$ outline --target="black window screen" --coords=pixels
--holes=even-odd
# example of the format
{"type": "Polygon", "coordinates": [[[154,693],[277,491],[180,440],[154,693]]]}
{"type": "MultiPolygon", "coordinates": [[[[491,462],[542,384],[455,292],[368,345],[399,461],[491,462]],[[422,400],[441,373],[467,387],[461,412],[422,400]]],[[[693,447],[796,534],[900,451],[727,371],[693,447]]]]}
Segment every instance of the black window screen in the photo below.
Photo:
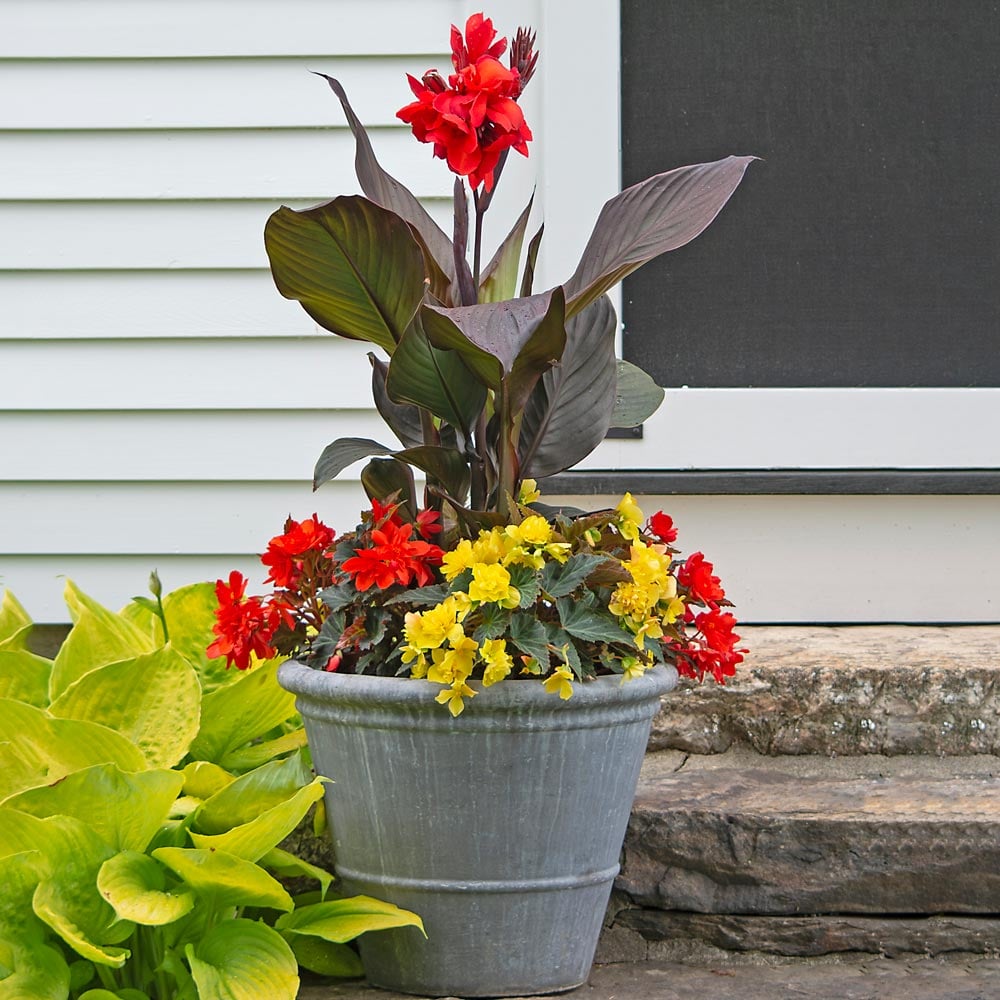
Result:
{"type": "Polygon", "coordinates": [[[761,157],[711,228],[687,247],[648,265],[625,281],[624,291],[625,355],[667,386],[1000,386],[1000,277],[998,255],[1000,144],[1000,3],[980,0],[621,0],[623,180],[626,185],[671,167],[750,152],[761,157]]]}

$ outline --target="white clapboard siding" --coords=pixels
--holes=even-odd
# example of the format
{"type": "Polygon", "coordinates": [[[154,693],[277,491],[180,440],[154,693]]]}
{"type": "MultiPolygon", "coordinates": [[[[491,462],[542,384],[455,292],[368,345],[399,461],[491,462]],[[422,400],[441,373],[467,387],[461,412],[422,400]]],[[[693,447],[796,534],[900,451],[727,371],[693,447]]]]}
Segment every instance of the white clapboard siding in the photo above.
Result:
{"type": "Polygon", "coordinates": [[[368,126],[402,125],[395,116],[397,110],[414,99],[406,78],[408,72],[417,76],[435,65],[447,70],[450,58],[440,51],[435,55],[373,59],[355,58],[176,60],[121,59],[59,62],[27,60],[8,64],[0,70],[0,88],[7,94],[16,86],[23,99],[4,102],[0,115],[0,129],[202,129],[323,127],[344,124],[344,115],[338,100],[318,71],[341,81],[357,114],[368,126]]]}
{"type": "Polygon", "coordinates": [[[269,271],[262,269],[200,271],[0,271],[0,341],[8,338],[38,341],[49,339],[182,338],[330,337],[293,301],[282,298],[277,292],[269,271]]]}
{"type": "Polygon", "coordinates": [[[0,341],[0,366],[5,374],[5,386],[0,399],[0,411],[84,411],[98,406],[106,410],[238,410],[250,407],[261,410],[364,410],[372,407],[371,368],[366,356],[372,345],[331,335],[302,339],[280,338],[239,341],[232,338],[192,340],[179,349],[174,339],[0,341]],[[309,392],[300,392],[275,378],[283,370],[308,372],[309,392]]]}
{"type": "Polygon", "coordinates": [[[247,482],[310,479],[316,462],[325,446],[339,437],[371,438],[390,448],[399,446],[374,411],[331,410],[310,412],[297,408],[281,411],[264,411],[248,396],[246,410],[152,411],[0,412],[0,482],[27,482],[232,481],[234,503],[239,503],[247,482]]]}
{"type": "MultiPolygon", "coordinates": [[[[0,158],[5,200],[149,200],[266,199],[286,203],[290,200],[326,201],[342,194],[361,193],[354,172],[355,139],[345,126],[317,129],[293,129],[270,132],[261,129],[145,132],[107,131],[80,132],[48,131],[0,134],[0,158]]],[[[434,160],[426,146],[422,157],[412,158],[413,138],[401,129],[372,130],[372,142],[385,169],[400,174],[405,163],[407,185],[421,197],[446,196],[448,179],[442,177],[441,160],[434,160]]]]}
{"type": "Polygon", "coordinates": [[[330,55],[385,56],[438,51],[442,47],[442,27],[463,17],[463,5],[452,0],[386,0],[239,0],[90,0],[4,0],[0,7],[0,58],[83,59],[87,58],[244,57],[283,55],[330,55]]]}

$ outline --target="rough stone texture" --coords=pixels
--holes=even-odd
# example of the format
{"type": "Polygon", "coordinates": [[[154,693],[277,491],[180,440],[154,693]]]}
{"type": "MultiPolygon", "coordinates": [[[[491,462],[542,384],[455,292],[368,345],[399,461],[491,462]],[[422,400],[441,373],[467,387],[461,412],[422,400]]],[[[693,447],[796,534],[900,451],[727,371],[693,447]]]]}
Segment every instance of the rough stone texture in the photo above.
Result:
{"type": "Polygon", "coordinates": [[[933,957],[955,952],[1000,956],[1000,919],[950,916],[921,917],[807,916],[755,916],[724,914],[699,914],[628,908],[618,912],[602,943],[601,961],[640,961],[649,958],[649,942],[665,942],[673,948],[693,942],[728,951],[755,952],[791,957],[808,958],[841,953],[864,953],[896,957],[918,953],[933,957]]]}
{"type": "Polygon", "coordinates": [[[995,778],[981,774],[946,778],[927,761],[932,776],[857,777],[837,762],[841,772],[788,773],[777,767],[716,767],[673,770],[676,756],[662,764],[653,757],[645,766],[625,844],[623,870],[616,884],[638,906],[667,910],[729,914],[1000,914],[1000,789],[995,778]]]}
{"type": "MultiPolygon", "coordinates": [[[[969,1000],[996,1000],[1000,994],[1000,961],[991,959],[970,960],[966,958],[957,961],[870,959],[818,964],[737,965],[728,963],[697,966],[656,962],[595,966],[587,985],[561,995],[571,1000],[791,1000],[969,1000]]],[[[401,994],[381,991],[358,981],[338,984],[303,986],[298,1000],[414,1000],[401,994]]]]}
{"type": "Polygon", "coordinates": [[[721,753],[735,744],[746,744],[763,754],[1000,754],[1000,625],[935,627],[921,626],[763,626],[740,629],[744,644],[751,650],[735,681],[725,687],[685,682],[664,698],[662,711],[654,722],[651,750],[675,749],[698,753],[721,753]]]}

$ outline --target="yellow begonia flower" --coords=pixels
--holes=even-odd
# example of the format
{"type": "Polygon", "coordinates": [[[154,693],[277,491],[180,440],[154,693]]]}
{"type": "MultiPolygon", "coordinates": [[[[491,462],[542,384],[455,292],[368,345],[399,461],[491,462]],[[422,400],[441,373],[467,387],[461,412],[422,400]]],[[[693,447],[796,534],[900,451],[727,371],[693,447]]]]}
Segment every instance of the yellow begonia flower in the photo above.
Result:
{"type": "Polygon", "coordinates": [[[482,644],[479,651],[480,656],[486,665],[483,680],[484,686],[489,686],[502,680],[509,675],[513,667],[513,659],[506,650],[506,642],[502,639],[487,639],[482,644]]]}
{"type": "Polygon", "coordinates": [[[621,618],[642,620],[646,617],[648,612],[658,603],[660,596],[657,588],[634,583],[623,582],[618,584],[609,602],[609,610],[615,615],[621,618]]]}
{"type": "Polygon", "coordinates": [[[540,498],[540,491],[538,490],[536,479],[527,478],[522,481],[518,497],[519,504],[527,505],[534,502],[540,498]]]}
{"type": "Polygon", "coordinates": [[[539,546],[544,545],[550,541],[552,533],[551,525],[543,516],[533,515],[525,518],[519,525],[509,525],[504,530],[505,535],[521,545],[539,546]]]}
{"type": "Polygon", "coordinates": [[[669,624],[673,623],[684,614],[685,606],[683,600],[679,597],[672,597],[669,600],[665,609],[661,610],[661,619],[669,624]]]}
{"type": "Polygon", "coordinates": [[[662,545],[631,545],[630,559],[623,564],[636,583],[642,586],[657,588],[661,599],[676,596],[676,580],[669,573],[671,559],[666,553],[666,547],[662,545]]]}
{"type": "Polygon", "coordinates": [[[476,692],[461,680],[457,680],[455,683],[439,692],[435,698],[436,703],[447,704],[450,713],[456,718],[465,708],[463,698],[470,698],[475,696],[476,692]]]}
{"type": "Polygon", "coordinates": [[[506,548],[501,528],[488,531],[481,531],[478,539],[471,545],[476,563],[493,564],[500,563],[506,554],[506,548]]]}
{"type": "Polygon", "coordinates": [[[472,542],[467,539],[462,539],[454,549],[444,554],[442,558],[441,567],[442,574],[449,582],[478,561],[474,554],[472,542]]]}
{"type": "Polygon", "coordinates": [[[642,511],[630,493],[626,493],[617,506],[615,511],[619,514],[618,527],[623,537],[631,541],[638,540],[640,528],[643,524],[645,519],[642,511]]]}
{"type": "Polygon", "coordinates": [[[648,667],[635,657],[625,657],[622,661],[623,668],[622,683],[635,678],[642,676],[648,667]]]}
{"type": "Polygon", "coordinates": [[[537,571],[543,568],[545,563],[543,555],[539,553],[531,551],[522,546],[515,546],[508,551],[503,560],[503,565],[525,565],[537,571]]]}
{"type": "Polygon", "coordinates": [[[660,620],[655,617],[650,617],[640,623],[635,631],[636,646],[642,649],[644,637],[648,637],[652,639],[657,639],[663,637],[663,632],[660,620]]]}
{"type": "Polygon", "coordinates": [[[563,665],[556,668],[556,670],[545,680],[543,685],[546,692],[552,694],[557,692],[562,700],[568,700],[573,694],[572,680],[573,676],[571,671],[567,666],[563,665]]]}
{"type": "Polygon", "coordinates": [[[459,593],[446,598],[443,602],[423,613],[410,612],[405,615],[404,635],[409,645],[423,650],[438,648],[447,640],[453,641],[465,635],[461,625],[470,608],[470,603],[466,595],[459,593]]]}
{"type": "Polygon", "coordinates": [[[412,663],[410,677],[417,679],[425,677],[427,672],[428,666],[427,659],[422,650],[411,645],[407,645],[402,648],[402,663],[412,663]]]}
{"type": "Polygon", "coordinates": [[[478,564],[472,567],[473,578],[468,589],[468,596],[473,602],[484,603],[496,603],[505,608],[515,608],[520,600],[520,592],[510,584],[510,573],[500,564],[478,564]]]}
{"type": "Polygon", "coordinates": [[[436,683],[450,684],[467,679],[472,672],[474,659],[478,646],[472,638],[463,636],[456,641],[452,640],[449,649],[436,649],[432,651],[433,664],[428,670],[427,679],[436,683]]]}

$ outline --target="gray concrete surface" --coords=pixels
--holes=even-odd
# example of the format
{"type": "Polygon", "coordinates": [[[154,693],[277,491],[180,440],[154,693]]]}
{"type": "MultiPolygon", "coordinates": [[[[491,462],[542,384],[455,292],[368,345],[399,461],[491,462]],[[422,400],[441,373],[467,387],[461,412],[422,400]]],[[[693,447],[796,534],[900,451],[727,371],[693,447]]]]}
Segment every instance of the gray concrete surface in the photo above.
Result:
{"type": "MultiPolygon", "coordinates": [[[[870,959],[832,963],[757,966],[724,964],[712,967],[659,963],[643,963],[595,966],[588,984],[563,995],[568,1000],[998,1000],[1000,996],[1000,959],[910,960],[870,959]]],[[[382,991],[357,982],[325,986],[305,986],[299,994],[300,1000],[406,1000],[406,995],[382,991]]]]}

